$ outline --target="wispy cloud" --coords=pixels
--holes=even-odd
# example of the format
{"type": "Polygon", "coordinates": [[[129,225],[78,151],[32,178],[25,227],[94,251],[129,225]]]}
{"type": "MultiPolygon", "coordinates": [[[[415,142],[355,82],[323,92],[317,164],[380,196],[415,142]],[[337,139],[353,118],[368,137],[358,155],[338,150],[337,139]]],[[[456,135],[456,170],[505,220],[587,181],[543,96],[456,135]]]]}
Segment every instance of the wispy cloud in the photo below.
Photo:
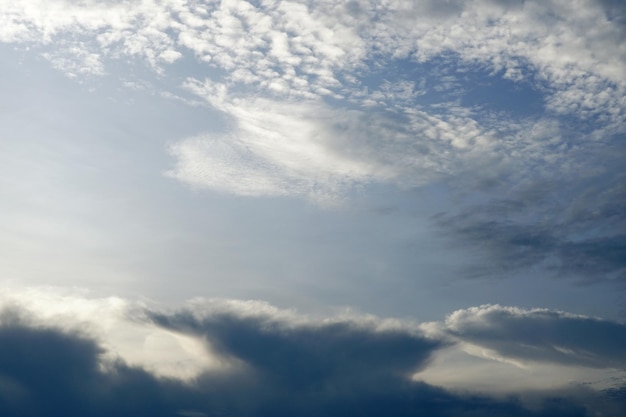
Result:
{"type": "Polygon", "coordinates": [[[231,127],[225,134],[212,134],[188,139],[173,146],[172,153],[178,158],[178,165],[170,175],[190,183],[245,195],[303,195],[322,201],[324,197],[332,198],[351,186],[377,182],[391,182],[407,186],[415,186],[458,172],[484,156],[480,151],[493,148],[493,139],[472,118],[465,115],[433,115],[421,110],[404,107],[397,109],[368,108],[362,109],[337,109],[321,101],[288,101],[228,96],[225,89],[210,83],[189,82],[188,88],[207,99],[209,103],[229,116],[231,127]]]}
{"type": "Polygon", "coordinates": [[[564,161],[561,172],[556,171],[526,173],[527,177],[514,182],[507,180],[486,186],[492,188],[487,193],[498,197],[489,197],[477,204],[469,204],[436,216],[432,219],[450,238],[453,244],[471,248],[483,264],[470,267],[470,273],[480,275],[496,275],[531,266],[545,266],[560,276],[570,277],[584,283],[605,282],[624,282],[626,270],[624,236],[626,221],[621,205],[624,198],[624,174],[621,168],[623,147],[617,142],[573,149],[571,159],[564,161]]]}

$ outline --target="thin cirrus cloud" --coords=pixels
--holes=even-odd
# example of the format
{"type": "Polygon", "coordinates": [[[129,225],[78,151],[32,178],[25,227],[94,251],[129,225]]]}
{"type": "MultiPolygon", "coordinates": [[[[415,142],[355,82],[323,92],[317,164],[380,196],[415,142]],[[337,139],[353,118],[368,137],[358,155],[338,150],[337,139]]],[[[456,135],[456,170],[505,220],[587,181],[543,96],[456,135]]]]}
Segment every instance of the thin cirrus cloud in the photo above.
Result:
{"type": "Polygon", "coordinates": [[[515,187],[508,187],[508,182],[493,188],[500,190],[498,197],[479,204],[469,204],[454,211],[438,213],[432,219],[456,246],[470,247],[478,254],[487,254],[490,263],[471,267],[469,273],[476,276],[497,275],[535,265],[541,265],[554,272],[556,276],[570,276],[583,283],[623,283],[626,276],[626,249],[624,235],[626,228],[626,220],[621,202],[625,197],[624,176],[622,165],[623,145],[617,140],[609,146],[601,145],[590,146],[583,151],[577,150],[571,163],[578,172],[562,177],[541,178],[541,175],[530,175],[515,187]]]}

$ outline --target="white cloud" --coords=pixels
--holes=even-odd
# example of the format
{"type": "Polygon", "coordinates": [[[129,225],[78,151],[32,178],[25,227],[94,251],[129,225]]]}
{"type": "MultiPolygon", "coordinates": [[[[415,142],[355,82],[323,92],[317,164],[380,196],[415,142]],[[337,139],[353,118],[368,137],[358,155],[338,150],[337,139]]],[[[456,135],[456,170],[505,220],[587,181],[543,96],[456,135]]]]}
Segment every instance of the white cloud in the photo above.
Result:
{"type": "Polygon", "coordinates": [[[456,390],[493,393],[506,395],[517,391],[552,390],[565,387],[589,387],[599,390],[620,386],[626,378],[624,371],[626,360],[623,347],[626,336],[626,326],[621,323],[546,309],[527,309],[494,305],[485,305],[454,311],[442,322],[423,323],[421,329],[434,338],[449,338],[452,345],[437,352],[429,367],[415,374],[414,379],[456,390]]]}
{"type": "Polygon", "coordinates": [[[204,83],[190,80],[188,88],[230,117],[229,132],[222,134],[208,134],[187,139],[174,145],[171,150],[177,161],[177,167],[168,174],[193,185],[246,195],[303,195],[318,201],[330,202],[351,186],[377,182],[391,182],[404,186],[413,186],[459,172],[489,156],[499,146],[491,134],[470,117],[462,112],[442,115],[433,115],[419,109],[406,107],[384,109],[379,107],[356,109],[336,109],[319,100],[278,100],[259,98],[238,97],[222,84],[204,83]]]}
{"type": "Polygon", "coordinates": [[[50,52],[43,53],[44,58],[50,61],[53,66],[67,75],[72,78],[81,75],[89,74],[96,75],[100,75],[104,74],[104,64],[102,63],[100,55],[90,52],[89,49],[82,44],[75,44],[63,49],[56,49],[50,52]]]}
{"type": "MultiPolygon", "coordinates": [[[[392,319],[346,313],[327,318],[302,315],[290,310],[279,309],[265,302],[251,300],[193,299],[179,310],[164,309],[147,300],[129,300],[116,297],[100,298],[90,297],[85,290],[54,287],[32,287],[20,289],[10,288],[0,299],[0,327],[15,324],[15,318],[22,325],[35,328],[51,328],[92,338],[105,350],[100,365],[106,368],[111,361],[121,360],[128,365],[140,367],[157,376],[190,381],[202,374],[221,374],[239,371],[244,358],[238,358],[236,351],[213,349],[211,340],[216,339],[218,349],[229,340],[229,333],[248,332],[253,339],[266,332],[286,338],[284,344],[299,343],[297,332],[321,332],[339,340],[329,342],[330,354],[335,343],[346,344],[350,350],[352,344],[361,337],[381,337],[382,345],[374,348],[384,351],[386,337],[393,344],[404,346],[408,339],[414,340],[417,351],[402,349],[407,358],[424,358],[440,342],[426,338],[415,324],[392,319]],[[345,332],[335,333],[335,329],[345,327],[345,332]],[[291,342],[289,332],[296,333],[291,342]]],[[[382,369],[389,362],[384,359],[377,366],[382,369]]],[[[310,348],[306,344],[300,348],[305,352],[310,348]]]]}
{"type": "Polygon", "coordinates": [[[27,323],[32,326],[58,328],[66,331],[83,333],[95,338],[105,350],[104,362],[120,359],[133,366],[140,366],[156,375],[187,380],[205,371],[220,372],[229,366],[210,353],[200,339],[166,330],[153,324],[143,316],[144,304],[115,297],[101,298],[91,298],[84,290],[67,290],[54,287],[38,288],[6,291],[0,302],[0,310],[13,309],[26,316],[27,323]]]}
{"type": "Polygon", "coordinates": [[[424,90],[409,79],[377,82],[370,86],[366,80],[381,63],[405,60],[407,66],[451,54],[462,71],[477,65],[504,78],[528,81],[544,94],[547,111],[539,125],[566,116],[592,122],[594,140],[623,131],[626,85],[626,49],[623,29],[599,1],[580,0],[575,8],[563,0],[514,2],[479,0],[467,2],[404,1],[376,2],[320,1],[313,4],[297,1],[250,3],[242,0],[202,3],[196,1],[84,2],[24,0],[18,2],[2,1],[0,38],[5,42],[30,42],[47,44],[46,56],[58,68],[72,75],[106,72],[104,57],[138,57],[163,75],[169,64],[191,54],[200,64],[219,70],[211,83],[222,87],[223,98],[215,98],[203,87],[194,90],[235,120],[232,131],[222,134],[211,133],[182,141],[171,150],[178,159],[173,176],[189,183],[244,195],[317,195],[316,199],[333,199],[351,185],[384,182],[413,185],[446,174],[463,172],[463,166],[496,161],[502,166],[514,160],[529,163],[539,155],[546,159],[556,152],[541,144],[545,137],[528,144],[523,138],[533,132],[493,135],[494,129],[516,120],[502,120],[493,124],[454,103],[440,103],[438,109],[418,104],[424,90]]]}
{"type": "Polygon", "coordinates": [[[568,152],[563,150],[564,141],[558,122],[546,119],[517,122],[502,114],[482,115],[483,123],[478,123],[475,112],[457,105],[446,103],[435,108],[406,103],[403,99],[417,96],[414,83],[383,84],[381,89],[368,96],[359,107],[337,108],[320,99],[312,100],[251,97],[235,88],[230,88],[225,84],[189,79],[185,87],[223,113],[228,120],[226,133],[209,133],[184,140],[174,145],[171,150],[177,161],[176,167],[168,174],[192,185],[243,195],[293,195],[304,196],[320,202],[331,203],[351,187],[375,183],[390,183],[405,187],[413,187],[437,180],[459,177],[461,181],[479,181],[532,168],[534,175],[554,175],[556,169],[565,175],[568,152]]]}
{"type": "Polygon", "coordinates": [[[414,55],[423,61],[447,51],[457,52],[464,61],[483,62],[519,75],[520,60],[533,66],[546,81],[563,89],[579,77],[596,76],[624,87],[626,48],[622,42],[623,30],[609,15],[600,2],[581,0],[576,8],[561,0],[514,2],[499,2],[491,0],[477,0],[470,2],[349,2],[319,1],[313,6],[299,1],[263,2],[255,6],[244,0],[209,3],[147,0],[140,3],[106,2],[84,2],[25,0],[14,2],[3,0],[1,17],[4,21],[2,39],[13,42],[25,39],[50,43],[55,36],[74,35],[98,38],[102,53],[115,52],[114,45],[121,44],[121,52],[154,60],[161,55],[169,63],[181,46],[188,48],[201,58],[229,70],[244,68],[252,69],[258,83],[266,82],[269,76],[294,77],[331,88],[339,85],[342,72],[363,68],[364,60],[374,54],[380,59],[404,56],[414,55]]]}

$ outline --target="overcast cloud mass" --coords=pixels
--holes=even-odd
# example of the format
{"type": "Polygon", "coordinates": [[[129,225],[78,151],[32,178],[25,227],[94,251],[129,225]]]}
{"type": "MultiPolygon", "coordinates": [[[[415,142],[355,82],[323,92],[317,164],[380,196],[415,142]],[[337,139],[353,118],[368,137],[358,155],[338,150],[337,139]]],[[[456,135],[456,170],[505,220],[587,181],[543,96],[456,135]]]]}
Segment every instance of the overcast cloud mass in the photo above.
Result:
{"type": "Polygon", "coordinates": [[[417,416],[626,416],[626,3],[618,0],[418,0],[400,1],[0,0],[0,414],[4,416],[171,416],[368,415],[417,416]]]}

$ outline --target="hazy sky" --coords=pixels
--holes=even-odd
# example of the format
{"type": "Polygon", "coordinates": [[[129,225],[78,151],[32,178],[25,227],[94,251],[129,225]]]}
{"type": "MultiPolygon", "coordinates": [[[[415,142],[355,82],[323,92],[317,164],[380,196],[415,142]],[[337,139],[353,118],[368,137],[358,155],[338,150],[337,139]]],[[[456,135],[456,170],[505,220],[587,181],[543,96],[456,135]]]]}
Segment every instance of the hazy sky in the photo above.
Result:
{"type": "Polygon", "coordinates": [[[0,400],[1,415],[179,415],[191,417],[221,415],[442,415],[565,416],[626,415],[626,65],[626,3],[619,0],[388,0],[382,1],[0,0],[0,308],[0,400]],[[51,378],[59,378],[58,393],[37,384],[51,378]],[[117,396],[125,390],[138,396],[129,402],[117,396]]]}

